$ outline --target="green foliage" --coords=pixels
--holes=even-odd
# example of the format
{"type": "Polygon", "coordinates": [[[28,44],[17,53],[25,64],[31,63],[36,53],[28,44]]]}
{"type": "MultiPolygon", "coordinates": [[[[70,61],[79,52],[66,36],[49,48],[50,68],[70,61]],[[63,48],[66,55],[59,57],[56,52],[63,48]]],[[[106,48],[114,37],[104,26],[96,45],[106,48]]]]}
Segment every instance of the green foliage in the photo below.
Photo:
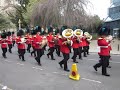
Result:
{"type": "Polygon", "coordinates": [[[29,0],[19,0],[20,4],[21,5],[18,5],[14,6],[14,7],[16,11],[14,12],[10,12],[6,14],[8,14],[10,19],[12,23],[14,23],[17,28],[18,28],[19,24],[18,25],[19,18],[21,20],[22,24],[22,28],[23,28],[27,27],[28,21],[27,23],[27,19],[26,21],[24,14],[25,15],[26,12],[27,14],[27,5],[29,4],[29,0]]]}
{"type": "Polygon", "coordinates": [[[0,30],[3,30],[9,28],[11,25],[7,18],[1,14],[0,15],[0,30]]]}

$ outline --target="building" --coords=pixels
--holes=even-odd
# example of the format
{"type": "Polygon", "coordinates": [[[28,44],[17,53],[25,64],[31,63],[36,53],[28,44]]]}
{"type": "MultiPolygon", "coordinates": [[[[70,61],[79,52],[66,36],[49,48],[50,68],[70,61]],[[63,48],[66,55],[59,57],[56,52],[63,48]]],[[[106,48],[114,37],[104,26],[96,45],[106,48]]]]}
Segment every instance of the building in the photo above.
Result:
{"type": "Polygon", "coordinates": [[[105,26],[108,26],[111,30],[111,34],[115,37],[120,37],[120,0],[111,0],[111,5],[109,9],[108,8],[108,13],[109,21],[108,19],[105,23],[105,26]]]}

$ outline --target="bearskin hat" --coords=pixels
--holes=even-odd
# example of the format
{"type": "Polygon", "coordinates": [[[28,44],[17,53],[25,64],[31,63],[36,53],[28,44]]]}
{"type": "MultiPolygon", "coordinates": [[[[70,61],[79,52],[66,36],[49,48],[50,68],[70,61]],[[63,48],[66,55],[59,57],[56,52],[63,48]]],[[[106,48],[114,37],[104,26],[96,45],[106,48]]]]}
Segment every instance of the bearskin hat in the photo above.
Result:
{"type": "Polygon", "coordinates": [[[31,35],[36,35],[36,31],[34,30],[32,30],[31,33],[31,35]]]}
{"type": "Polygon", "coordinates": [[[14,31],[11,33],[14,34],[14,31]]]}
{"type": "Polygon", "coordinates": [[[36,32],[41,32],[41,27],[40,26],[36,26],[35,29],[36,32]]]}
{"type": "Polygon", "coordinates": [[[21,36],[24,35],[24,31],[23,30],[19,30],[17,33],[17,36],[21,36]]]}
{"type": "Polygon", "coordinates": [[[49,33],[53,32],[53,28],[50,26],[46,27],[48,28],[48,33],[49,33]]]}
{"type": "Polygon", "coordinates": [[[100,36],[103,35],[110,35],[110,29],[107,27],[101,27],[98,32],[98,36],[99,34],[100,36]]]}
{"type": "Polygon", "coordinates": [[[60,35],[62,35],[62,32],[69,27],[65,26],[62,26],[60,31],[60,35]]]}
{"type": "Polygon", "coordinates": [[[11,32],[9,30],[7,33],[7,36],[11,36],[11,32]]]}
{"type": "Polygon", "coordinates": [[[1,38],[5,39],[7,36],[7,34],[5,32],[1,34],[1,38]]]}

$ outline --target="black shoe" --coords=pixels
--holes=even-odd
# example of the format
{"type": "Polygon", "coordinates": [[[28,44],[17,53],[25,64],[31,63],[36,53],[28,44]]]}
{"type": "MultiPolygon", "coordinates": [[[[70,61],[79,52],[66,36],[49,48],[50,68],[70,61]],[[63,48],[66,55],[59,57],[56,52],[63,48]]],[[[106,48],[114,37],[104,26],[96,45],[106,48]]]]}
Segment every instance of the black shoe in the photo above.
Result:
{"type": "Polygon", "coordinates": [[[84,59],[80,58],[78,59],[82,60],[84,59]]]}
{"type": "Polygon", "coordinates": [[[49,55],[47,54],[48,59],[49,57],[49,55]]]}
{"type": "Polygon", "coordinates": [[[97,71],[97,67],[93,66],[93,67],[95,70],[96,71],[97,71]]]}
{"type": "Polygon", "coordinates": [[[4,58],[7,58],[5,55],[4,58]]]}
{"type": "Polygon", "coordinates": [[[59,63],[60,67],[63,68],[62,64],[59,63]]]}
{"type": "Polygon", "coordinates": [[[56,60],[54,58],[50,60],[56,60]]]}
{"type": "Polygon", "coordinates": [[[63,70],[69,72],[71,70],[68,69],[63,70]]]}
{"type": "Polygon", "coordinates": [[[58,56],[61,57],[61,55],[58,56]]]}
{"type": "Polygon", "coordinates": [[[21,59],[21,56],[19,54],[19,59],[21,59]]]}
{"type": "Polygon", "coordinates": [[[31,55],[32,57],[32,53],[31,51],[31,55]]]}
{"type": "Polygon", "coordinates": [[[78,63],[78,61],[73,61],[74,63],[78,63]]]}
{"type": "Polygon", "coordinates": [[[102,74],[102,75],[110,77],[110,75],[108,74],[102,74]]]}
{"type": "Polygon", "coordinates": [[[111,68],[111,66],[106,67],[109,68],[111,68]]]}
{"type": "Polygon", "coordinates": [[[38,63],[39,66],[42,66],[41,63],[38,63]]]}
{"type": "Polygon", "coordinates": [[[26,61],[24,59],[21,61],[26,61]]]}

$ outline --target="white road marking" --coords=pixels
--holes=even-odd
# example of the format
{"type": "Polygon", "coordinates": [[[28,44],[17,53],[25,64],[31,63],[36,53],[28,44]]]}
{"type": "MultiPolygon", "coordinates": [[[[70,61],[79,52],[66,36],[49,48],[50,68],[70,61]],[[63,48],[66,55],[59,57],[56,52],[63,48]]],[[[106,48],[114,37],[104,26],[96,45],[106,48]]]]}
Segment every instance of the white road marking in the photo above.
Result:
{"type": "Polygon", "coordinates": [[[16,64],[19,65],[24,66],[24,64],[18,63],[16,64]]]}
{"type": "Polygon", "coordinates": [[[52,73],[58,74],[58,72],[54,72],[52,73]]]}
{"type": "Polygon", "coordinates": [[[8,87],[1,84],[0,85],[2,88],[2,90],[13,90],[9,88],[8,87]]]}
{"type": "Polygon", "coordinates": [[[111,63],[115,63],[119,64],[120,62],[110,61],[111,63]]]}
{"type": "Polygon", "coordinates": [[[34,69],[41,70],[42,72],[43,69],[35,67],[31,67],[34,69]]]}
{"type": "Polygon", "coordinates": [[[85,78],[81,78],[81,79],[86,80],[91,82],[100,83],[101,84],[103,82],[98,81],[85,78]]]}
{"type": "Polygon", "coordinates": [[[5,60],[3,61],[7,62],[11,62],[13,61],[5,60]]]}

